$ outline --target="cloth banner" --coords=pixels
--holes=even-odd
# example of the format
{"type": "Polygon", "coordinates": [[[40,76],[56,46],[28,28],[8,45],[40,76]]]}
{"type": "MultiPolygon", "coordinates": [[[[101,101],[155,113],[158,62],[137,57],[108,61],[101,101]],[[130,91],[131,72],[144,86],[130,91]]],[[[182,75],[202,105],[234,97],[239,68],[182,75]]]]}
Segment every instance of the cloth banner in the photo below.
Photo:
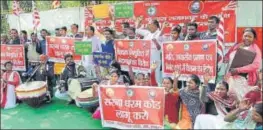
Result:
{"type": "Polygon", "coordinates": [[[211,75],[214,79],[215,81],[216,73],[217,51],[216,47],[217,43],[216,40],[200,40],[198,41],[184,41],[168,42],[163,44],[162,53],[163,51],[163,58],[162,56],[163,62],[163,75],[167,76],[171,76],[174,71],[178,69],[180,70],[182,75],[180,80],[186,80],[189,75],[194,74],[198,75],[203,82],[203,75],[204,75],[206,71],[204,70],[209,69],[212,75],[211,75]]]}
{"type": "Polygon", "coordinates": [[[145,71],[150,71],[151,55],[151,41],[149,40],[115,40],[115,52],[117,62],[119,62],[124,70],[128,70],[128,66],[132,66],[133,70],[145,71]]]}
{"type": "Polygon", "coordinates": [[[78,62],[79,61],[81,61],[81,55],[77,55],[75,54],[74,43],[76,41],[81,41],[81,39],[77,39],[66,37],[53,37],[47,36],[46,39],[47,55],[49,56],[49,60],[55,62],[64,63],[64,55],[69,53],[73,55],[74,60],[78,62]]]}
{"type": "Polygon", "coordinates": [[[1,44],[1,69],[3,70],[5,69],[4,64],[5,62],[10,61],[13,63],[13,70],[20,71],[26,71],[25,54],[25,52],[24,45],[9,45],[1,44]]]}
{"type": "Polygon", "coordinates": [[[100,107],[102,118],[102,123],[103,127],[108,127],[120,129],[164,129],[164,107],[165,95],[164,88],[160,87],[137,86],[129,87],[119,85],[115,86],[111,86],[101,85],[99,88],[99,93],[100,107]]]}
{"type": "MultiPolygon", "coordinates": [[[[157,19],[160,22],[161,26],[163,22],[166,21],[170,23],[170,27],[165,29],[164,32],[166,34],[170,32],[171,27],[175,26],[178,24],[186,23],[191,21],[192,17],[195,17],[199,32],[206,31],[208,27],[208,17],[214,15],[218,16],[222,13],[222,9],[226,7],[230,4],[230,1],[146,1],[144,2],[140,2],[134,3],[134,14],[137,18],[138,17],[142,15],[144,17],[143,21],[142,21],[144,25],[148,23],[153,19],[157,19]]],[[[224,22],[225,22],[224,27],[226,33],[225,34],[225,42],[228,43],[233,43],[237,40],[235,39],[236,33],[236,15],[235,10],[228,10],[223,12],[224,22]]]]}

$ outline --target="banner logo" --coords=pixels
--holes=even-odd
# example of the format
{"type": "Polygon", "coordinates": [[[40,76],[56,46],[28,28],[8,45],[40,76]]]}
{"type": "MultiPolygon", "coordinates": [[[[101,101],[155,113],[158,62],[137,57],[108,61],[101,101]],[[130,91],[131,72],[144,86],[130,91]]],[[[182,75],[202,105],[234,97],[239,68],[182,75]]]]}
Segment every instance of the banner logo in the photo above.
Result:
{"type": "Polygon", "coordinates": [[[203,10],[204,6],[203,2],[201,1],[193,1],[191,2],[190,3],[188,8],[189,10],[192,14],[197,14],[201,12],[203,10]]]}
{"type": "Polygon", "coordinates": [[[148,15],[150,16],[154,16],[156,13],[156,7],[152,6],[148,8],[147,11],[148,15]]]}

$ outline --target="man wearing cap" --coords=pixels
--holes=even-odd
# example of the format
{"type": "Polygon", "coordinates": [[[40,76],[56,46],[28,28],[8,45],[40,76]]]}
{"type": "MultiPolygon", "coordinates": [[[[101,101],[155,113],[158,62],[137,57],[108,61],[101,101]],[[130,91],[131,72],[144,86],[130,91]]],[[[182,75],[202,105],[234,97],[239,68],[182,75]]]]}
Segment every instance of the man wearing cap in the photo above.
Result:
{"type": "Polygon", "coordinates": [[[33,69],[33,67],[28,69],[30,70],[26,73],[22,75],[27,76],[29,76],[34,81],[43,81],[47,82],[48,90],[46,101],[49,102],[50,102],[52,97],[53,97],[53,85],[52,80],[54,77],[54,68],[53,63],[48,62],[48,57],[45,55],[40,55],[40,64],[33,69]]]}

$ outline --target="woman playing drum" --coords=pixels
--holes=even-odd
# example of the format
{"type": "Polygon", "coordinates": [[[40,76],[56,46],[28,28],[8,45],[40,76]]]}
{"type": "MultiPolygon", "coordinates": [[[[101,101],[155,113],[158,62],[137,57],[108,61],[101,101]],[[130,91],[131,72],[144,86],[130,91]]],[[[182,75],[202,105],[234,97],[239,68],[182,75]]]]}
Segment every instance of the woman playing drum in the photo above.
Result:
{"type": "Polygon", "coordinates": [[[20,76],[18,72],[12,70],[13,64],[11,61],[9,61],[4,64],[4,65],[6,69],[6,72],[3,73],[1,80],[1,108],[7,109],[16,107],[16,102],[15,87],[17,87],[20,83],[21,85],[21,80],[20,76]]]}

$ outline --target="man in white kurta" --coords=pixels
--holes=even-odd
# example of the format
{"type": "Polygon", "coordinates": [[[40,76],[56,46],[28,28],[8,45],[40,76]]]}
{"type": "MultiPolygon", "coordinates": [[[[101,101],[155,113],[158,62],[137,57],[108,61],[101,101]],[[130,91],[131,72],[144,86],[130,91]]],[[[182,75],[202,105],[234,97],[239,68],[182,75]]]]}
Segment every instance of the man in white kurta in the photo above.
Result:
{"type": "MultiPolygon", "coordinates": [[[[101,46],[101,42],[99,38],[100,37],[95,36],[94,34],[95,30],[93,26],[88,26],[87,28],[86,26],[85,32],[86,30],[86,35],[83,39],[83,41],[91,41],[92,45],[92,52],[100,52],[102,51],[101,46]]],[[[87,55],[82,57],[82,61],[84,65],[84,66],[86,69],[88,74],[87,75],[94,77],[96,77],[96,74],[94,70],[95,70],[93,63],[93,59],[92,55],[87,55]]]]}
{"type": "Polygon", "coordinates": [[[161,43],[156,41],[160,38],[159,37],[161,32],[160,30],[160,26],[158,21],[156,20],[152,20],[148,25],[148,29],[137,28],[142,20],[142,18],[139,18],[138,22],[136,26],[137,26],[136,33],[143,36],[144,38],[142,39],[147,40],[152,40],[151,49],[151,64],[154,61],[158,63],[158,68],[156,70],[156,79],[159,84],[161,81],[161,77],[162,77],[160,69],[161,63],[161,55],[160,51],[161,47],[158,43],[161,43]]]}

